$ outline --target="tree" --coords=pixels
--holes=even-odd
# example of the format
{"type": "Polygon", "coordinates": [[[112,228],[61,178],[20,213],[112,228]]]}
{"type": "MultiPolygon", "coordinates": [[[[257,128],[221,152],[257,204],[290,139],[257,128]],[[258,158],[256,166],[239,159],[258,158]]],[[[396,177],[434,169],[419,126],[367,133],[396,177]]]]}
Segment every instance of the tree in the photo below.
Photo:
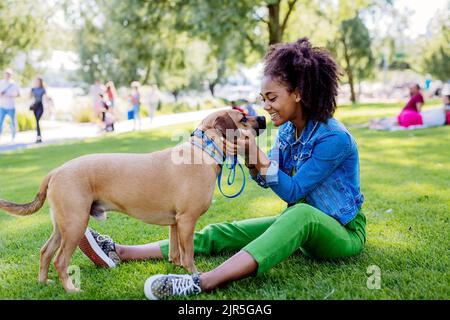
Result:
{"type": "Polygon", "coordinates": [[[174,71],[184,67],[185,42],[180,46],[182,35],[174,31],[174,14],[173,3],[168,1],[145,2],[134,0],[125,2],[116,0],[107,3],[101,0],[80,1],[67,2],[66,11],[71,18],[77,34],[77,45],[83,69],[81,75],[85,81],[91,82],[96,78],[108,78],[113,80],[119,85],[127,85],[134,80],[139,80],[144,83],[155,82],[160,86],[164,86],[164,71],[174,71]]]}
{"type": "Polygon", "coordinates": [[[229,0],[213,0],[209,1],[189,0],[177,2],[177,30],[183,30],[193,37],[197,37],[207,42],[210,47],[208,61],[211,70],[206,76],[210,93],[214,95],[216,85],[222,83],[228,74],[237,70],[239,64],[247,65],[256,63],[261,57],[267,46],[281,41],[286,32],[289,21],[299,1],[295,0],[286,1],[282,0],[243,0],[239,1],[229,0]]]}
{"type": "Polygon", "coordinates": [[[271,1],[267,1],[267,8],[269,15],[268,20],[262,20],[267,24],[269,31],[269,45],[281,42],[287,26],[289,19],[291,15],[294,10],[297,0],[291,0],[284,2],[280,0],[275,0],[271,1]],[[284,16],[280,17],[283,3],[287,5],[284,16]]]}
{"type": "MultiPolygon", "coordinates": [[[[33,2],[18,1],[10,0],[2,0],[0,3],[0,31],[0,68],[6,67],[21,53],[27,53],[31,50],[40,48],[44,45],[41,40],[45,37],[45,23],[46,15],[44,15],[43,10],[33,2]]],[[[27,65],[28,59],[25,62],[27,65]]]]}
{"type": "Polygon", "coordinates": [[[343,21],[340,26],[338,36],[333,42],[330,42],[328,46],[335,54],[342,63],[350,87],[352,104],[356,102],[355,86],[355,82],[363,79],[369,76],[373,69],[374,65],[374,60],[371,48],[371,41],[368,29],[357,15],[356,17],[343,21]]]}
{"type": "MultiPolygon", "coordinates": [[[[437,14],[432,20],[432,22],[429,27],[432,37],[425,44],[423,48],[423,55],[422,68],[424,72],[429,73],[436,78],[445,82],[450,79],[450,25],[448,21],[448,13],[444,13],[441,15],[437,14]]],[[[449,6],[450,8],[450,1],[449,6]]]]}
{"type": "Polygon", "coordinates": [[[245,40],[251,45],[254,50],[264,52],[265,46],[281,42],[289,24],[290,19],[295,10],[299,2],[308,3],[311,1],[287,0],[242,0],[238,1],[230,0],[212,0],[208,1],[196,0],[188,0],[187,2],[180,1],[181,6],[194,9],[188,20],[195,23],[191,23],[192,27],[200,29],[204,31],[208,30],[213,34],[218,34],[222,35],[231,31],[240,33],[245,40]]]}

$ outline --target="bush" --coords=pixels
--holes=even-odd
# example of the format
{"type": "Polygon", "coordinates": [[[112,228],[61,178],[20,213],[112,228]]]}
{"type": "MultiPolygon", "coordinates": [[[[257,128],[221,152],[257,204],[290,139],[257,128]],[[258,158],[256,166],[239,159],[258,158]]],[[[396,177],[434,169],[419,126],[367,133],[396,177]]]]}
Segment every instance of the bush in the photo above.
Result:
{"type": "Polygon", "coordinates": [[[23,131],[32,130],[36,128],[36,121],[34,116],[33,113],[29,112],[18,112],[20,113],[16,113],[16,117],[17,121],[18,131],[23,131]]]}
{"type": "Polygon", "coordinates": [[[144,117],[148,117],[149,113],[148,110],[148,106],[141,104],[140,107],[139,113],[141,117],[146,118],[144,117]]]}
{"type": "MultiPolygon", "coordinates": [[[[17,128],[18,131],[24,131],[35,130],[36,128],[36,121],[33,113],[31,111],[29,112],[16,112],[16,116],[17,128]]],[[[8,116],[5,120],[4,125],[4,129],[5,127],[9,128],[10,119],[8,116]]]]}
{"type": "Polygon", "coordinates": [[[86,107],[81,109],[80,109],[74,114],[74,118],[75,122],[82,123],[92,122],[96,122],[96,118],[93,109],[90,107],[86,107]]]}

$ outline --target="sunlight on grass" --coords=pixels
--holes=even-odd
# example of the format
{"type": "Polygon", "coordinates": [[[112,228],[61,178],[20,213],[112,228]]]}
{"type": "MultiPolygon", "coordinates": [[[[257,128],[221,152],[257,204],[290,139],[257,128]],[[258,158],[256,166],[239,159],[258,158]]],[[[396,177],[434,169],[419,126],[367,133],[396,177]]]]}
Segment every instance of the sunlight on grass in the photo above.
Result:
{"type": "MultiPolygon", "coordinates": [[[[450,206],[448,191],[450,187],[450,169],[449,126],[412,131],[381,132],[348,126],[358,144],[361,166],[361,187],[365,197],[363,211],[367,218],[367,243],[362,255],[340,261],[316,261],[296,253],[260,277],[242,280],[208,294],[203,294],[189,299],[450,299],[450,293],[444,279],[448,279],[450,235],[448,229],[450,206]],[[367,277],[366,270],[369,265],[378,265],[382,271],[382,289],[369,291],[366,286],[367,277]]],[[[80,267],[84,292],[78,295],[66,295],[58,281],[52,286],[41,286],[36,281],[39,268],[39,250],[51,234],[52,226],[47,203],[39,213],[28,217],[18,218],[0,212],[0,299],[144,299],[143,284],[146,278],[157,273],[184,273],[183,269],[173,266],[167,261],[138,261],[124,264],[113,270],[98,269],[77,249],[71,263],[80,267]]],[[[190,133],[198,122],[144,131],[112,135],[105,137],[0,154],[0,197],[17,202],[28,202],[32,200],[41,182],[49,171],[71,159],[85,154],[119,152],[141,153],[159,150],[176,145],[179,141],[171,139],[174,134],[190,133]]],[[[287,207],[270,189],[259,188],[247,175],[247,184],[243,193],[236,199],[226,199],[216,188],[212,205],[197,223],[196,231],[212,223],[278,215],[287,207]]],[[[148,225],[121,213],[109,213],[106,222],[91,221],[90,226],[123,244],[142,244],[168,238],[168,227],[148,225]]],[[[394,115],[401,109],[401,104],[346,106],[338,109],[337,117],[347,124],[362,123],[373,117],[394,115]]],[[[221,263],[234,253],[195,257],[200,271],[208,271],[221,263]]],[[[227,194],[238,191],[242,180],[238,171],[234,187],[225,189],[227,194]]],[[[51,267],[50,278],[57,280],[55,269],[51,267]]],[[[223,182],[226,186],[226,173],[223,182]]]]}

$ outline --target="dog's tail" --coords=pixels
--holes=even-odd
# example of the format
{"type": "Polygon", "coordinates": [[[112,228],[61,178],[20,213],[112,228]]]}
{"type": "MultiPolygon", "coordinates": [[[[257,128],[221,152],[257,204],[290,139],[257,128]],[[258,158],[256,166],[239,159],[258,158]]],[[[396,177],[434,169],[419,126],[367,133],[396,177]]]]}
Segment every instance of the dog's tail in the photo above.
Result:
{"type": "Polygon", "coordinates": [[[19,204],[0,199],[0,208],[13,215],[20,216],[25,216],[30,215],[34,213],[40,209],[43,205],[45,201],[47,193],[48,185],[52,174],[46,176],[43,182],[42,182],[38,193],[33,201],[25,204],[19,204]]]}

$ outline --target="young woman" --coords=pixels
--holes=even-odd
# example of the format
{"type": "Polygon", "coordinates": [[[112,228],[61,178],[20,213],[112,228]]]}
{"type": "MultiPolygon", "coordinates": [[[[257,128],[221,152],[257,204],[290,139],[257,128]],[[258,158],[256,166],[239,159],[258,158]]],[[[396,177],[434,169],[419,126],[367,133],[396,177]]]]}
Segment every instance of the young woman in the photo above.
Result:
{"type": "Polygon", "coordinates": [[[0,81],[0,138],[2,134],[4,120],[7,114],[10,118],[10,124],[12,141],[13,143],[15,138],[16,132],[16,127],[17,123],[15,114],[16,110],[15,99],[20,96],[20,91],[19,87],[13,79],[13,71],[9,68],[4,71],[4,79],[0,81]]]}
{"type": "MultiPolygon", "coordinates": [[[[246,148],[256,148],[258,154],[256,164],[246,164],[252,176],[260,186],[271,189],[289,205],[282,213],[276,216],[210,225],[194,235],[195,253],[206,254],[234,251],[239,251],[215,269],[201,274],[173,275],[154,275],[145,282],[145,295],[151,299],[163,299],[171,296],[192,294],[212,290],[223,284],[253,275],[260,275],[290,256],[293,252],[300,250],[307,256],[320,259],[334,259],[354,256],[362,251],[365,243],[365,217],[361,210],[363,196],[360,191],[359,160],[356,143],[344,126],[333,117],[336,106],[336,98],[338,86],[337,64],[326,50],[312,47],[308,39],[302,38],[295,42],[271,46],[265,58],[264,76],[262,80],[261,95],[265,110],[270,114],[273,125],[280,128],[275,143],[268,156],[256,146],[255,138],[249,135],[246,143],[244,139],[229,147],[242,154],[246,148]]],[[[82,242],[86,255],[99,265],[114,266],[120,261],[147,259],[167,259],[169,245],[168,240],[137,246],[116,245],[108,236],[102,236],[89,228],[82,242]],[[101,253],[102,258],[92,253],[95,249],[101,253]]]]}
{"type": "Polygon", "coordinates": [[[136,130],[136,121],[138,124],[138,128],[140,131],[141,127],[140,106],[141,103],[140,98],[141,100],[139,89],[140,85],[138,81],[134,81],[131,83],[131,87],[132,91],[130,95],[130,100],[132,107],[134,116],[133,119],[133,131],[136,130]]]}
{"type": "Polygon", "coordinates": [[[46,94],[46,90],[44,86],[43,79],[41,78],[37,78],[36,81],[35,87],[32,88],[30,93],[30,97],[34,98],[34,101],[30,108],[33,112],[36,120],[36,126],[37,134],[36,143],[41,143],[42,141],[40,126],[40,120],[42,116],[44,111],[43,102],[44,97],[46,94]]]}

